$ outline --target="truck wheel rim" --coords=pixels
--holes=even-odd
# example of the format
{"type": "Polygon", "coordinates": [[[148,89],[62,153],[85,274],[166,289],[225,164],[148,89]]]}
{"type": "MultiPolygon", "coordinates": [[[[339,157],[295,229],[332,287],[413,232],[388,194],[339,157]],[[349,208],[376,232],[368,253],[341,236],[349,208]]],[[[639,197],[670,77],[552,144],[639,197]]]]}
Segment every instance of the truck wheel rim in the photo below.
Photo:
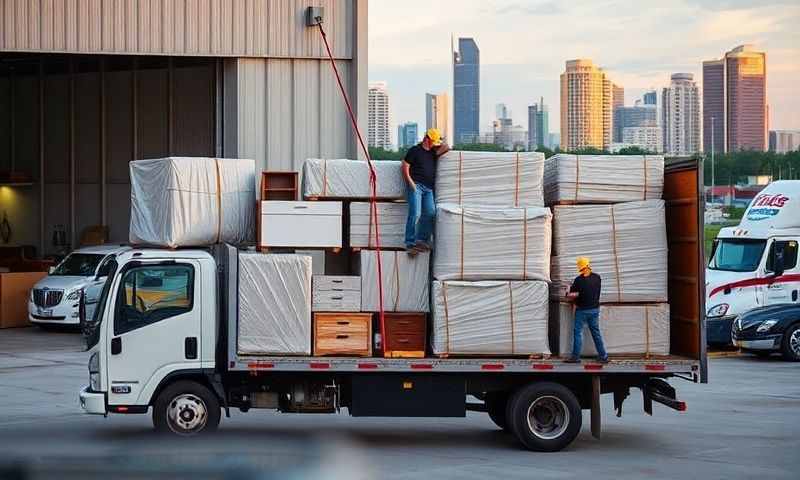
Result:
{"type": "Polygon", "coordinates": [[[181,394],[173,399],[167,407],[167,423],[172,431],[179,434],[190,434],[198,432],[204,428],[208,419],[207,407],[202,399],[192,394],[181,394]]]}
{"type": "Polygon", "coordinates": [[[789,344],[791,349],[795,356],[800,357],[800,329],[795,329],[792,333],[789,340],[789,344]]]}
{"type": "Polygon", "coordinates": [[[569,424],[570,418],[569,410],[564,402],[560,399],[554,396],[543,396],[536,399],[529,407],[527,413],[527,421],[530,431],[539,438],[546,440],[551,440],[559,437],[565,433],[569,424]]]}

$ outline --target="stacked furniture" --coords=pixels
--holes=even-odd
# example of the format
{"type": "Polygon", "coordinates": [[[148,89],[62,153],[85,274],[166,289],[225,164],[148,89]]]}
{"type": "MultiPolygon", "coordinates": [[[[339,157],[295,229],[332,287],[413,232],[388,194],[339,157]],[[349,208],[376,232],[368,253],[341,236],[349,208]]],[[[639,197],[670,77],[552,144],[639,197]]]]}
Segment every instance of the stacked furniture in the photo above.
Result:
{"type": "Polygon", "coordinates": [[[433,307],[432,351],[442,357],[454,355],[549,356],[548,333],[547,283],[550,278],[551,212],[543,207],[542,178],[544,155],[537,152],[486,153],[482,152],[450,152],[438,161],[437,191],[440,203],[437,210],[433,281],[432,285],[433,307]]]}
{"type": "MultiPolygon", "coordinates": [[[[669,353],[669,312],[667,302],[667,246],[664,203],[662,199],[664,162],[662,156],[576,155],[557,154],[545,162],[545,198],[553,210],[553,242],[551,304],[551,337],[553,349],[561,355],[570,355],[574,317],[574,305],[566,300],[566,293],[577,273],[575,265],[577,257],[583,256],[591,258],[592,270],[602,278],[600,321],[607,351],[611,354],[657,355],[669,353]]],[[[587,326],[584,331],[584,348],[580,355],[594,354],[587,326]]]]}

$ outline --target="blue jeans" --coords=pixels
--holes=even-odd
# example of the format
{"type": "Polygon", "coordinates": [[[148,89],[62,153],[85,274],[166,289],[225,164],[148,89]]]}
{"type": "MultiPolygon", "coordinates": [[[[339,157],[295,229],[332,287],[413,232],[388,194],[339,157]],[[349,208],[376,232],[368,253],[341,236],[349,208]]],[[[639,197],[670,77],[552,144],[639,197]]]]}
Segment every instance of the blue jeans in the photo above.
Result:
{"type": "Polygon", "coordinates": [[[407,247],[413,246],[419,241],[429,243],[432,234],[435,216],[435,200],[433,190],[417,182],[415,191],[407,186],[407,193],[408,213],[405,234],[405,243],[407,247]]]}
{"type": "Polygon", "coordinates": [[[604,346],[599,326],[599,308],[592,309],[576,309],[573,333],[573,345],[572,354],[574,358],[579,358],[582,350],[583,336],[583,327],[584,323],[588,324],[598,355],[602,359],[607,358],[607,353],[604,346]]]}

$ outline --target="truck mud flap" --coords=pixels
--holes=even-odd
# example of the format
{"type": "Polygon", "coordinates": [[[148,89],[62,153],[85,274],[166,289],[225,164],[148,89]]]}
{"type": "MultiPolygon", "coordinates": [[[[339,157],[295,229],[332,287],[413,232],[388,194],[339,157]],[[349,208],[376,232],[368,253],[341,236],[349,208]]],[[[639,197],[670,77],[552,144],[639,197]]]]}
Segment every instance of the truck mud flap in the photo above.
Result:
{"type": "Polygon", "coordinates": [[[656,378],[647,380],[649,381],[642,387],[644,407],[644,411],[649,415],[652,415],[652,409],[654,401],[680,412],[687,411],[687,406],[685,402],[677,400],[676,395],[676,390],[664,380],[656,378]]]}

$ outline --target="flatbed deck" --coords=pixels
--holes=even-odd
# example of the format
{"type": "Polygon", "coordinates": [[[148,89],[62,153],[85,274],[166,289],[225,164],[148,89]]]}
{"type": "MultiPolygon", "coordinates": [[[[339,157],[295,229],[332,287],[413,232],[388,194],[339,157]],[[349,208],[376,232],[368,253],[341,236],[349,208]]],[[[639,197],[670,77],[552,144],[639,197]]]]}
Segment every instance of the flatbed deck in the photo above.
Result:
{"type": "Polygon", "coordinates": [[[613,358],[606,364],[598,363],[588,358],[579,364],[565,362],[563,357],[552,357],[545,359],[497,358],[422,358],[415,359],[399,358],[329,357],[294,356],[240,356],[229,364],[229,371],[267,372],[308,372],[313,371],[336,372],[393,372],[416,373],[434,372],[449,373],[479,373],[498,372],[521,373],[589,373],[598,372],[611,373],[682,374],[694,377],[700,372],[700,362],[686,357],[672,355],[647,358],[613,358]]]}

